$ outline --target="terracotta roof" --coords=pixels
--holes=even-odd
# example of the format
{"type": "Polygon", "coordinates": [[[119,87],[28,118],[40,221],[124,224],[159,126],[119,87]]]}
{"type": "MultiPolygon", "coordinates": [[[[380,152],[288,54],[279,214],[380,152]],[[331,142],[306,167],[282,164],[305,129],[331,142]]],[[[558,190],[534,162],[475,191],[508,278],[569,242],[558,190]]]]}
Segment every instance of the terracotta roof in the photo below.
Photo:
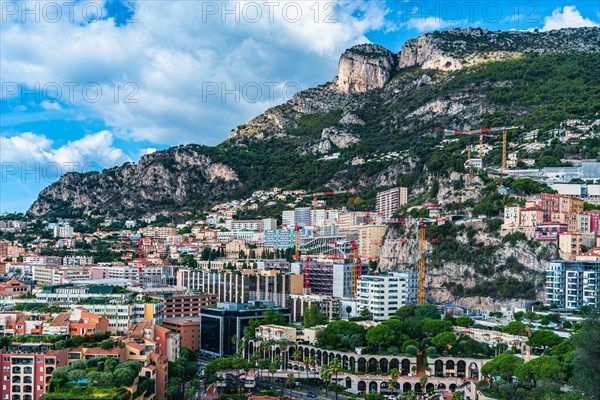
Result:
{"type": "Polygon", "coordinates": [[[50,324],[50,326],[68,326],[69,324],[70,312],[64,312],[66,313],[62,313],[58,314],[50,324]]]}

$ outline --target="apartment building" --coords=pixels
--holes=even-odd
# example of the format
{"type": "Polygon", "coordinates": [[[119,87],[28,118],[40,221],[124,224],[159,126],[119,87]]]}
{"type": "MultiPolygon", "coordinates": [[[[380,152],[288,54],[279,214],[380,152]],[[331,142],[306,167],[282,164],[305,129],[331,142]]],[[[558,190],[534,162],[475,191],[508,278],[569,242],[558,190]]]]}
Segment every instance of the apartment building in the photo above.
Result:
{"type": "Polygon", "coordinates": [[[276,229],[277,225],[277,219],[267,218],[266,219],[256,220],[227,220],[226,225],[227,229],[234,231],[252,231],[261,232],[265,230],[276,229]]]}
{"type": "Polygon", "coordinates": [[[73,228],[69,225],[57,225],[53,227],[53,234],[54,238],[70,238],[74,236],[74,232],[73,228]]]}
{"type": "MultiPolygon", "coordinates": [[[[106,318],[109,322],[109,331],[114,333],[127,331],[133,324],[146,320],[156,324],[162,323],[162,316],[163,306],[162,302],[152,302],[148,303],[138,302],[130,304],[112,304],[108,303],[102,304],[95,303],[91,304],[82,304],[89,312],[106,318]]],[[[72,306],[73,309],[78,306],[72,306]]]]}
{"type": "Polygon", "coordinates": [[[147,238],[151,238],[163,240],[167,240],[167,237],[177,235],[177,229],[174,227],[146,227],[139,230],[141,235],[147,238]]]}
{"type": "Polygon", "coordinates": [[[50,285],[43,287],[41,291],[36,294],[36,300],[44,302],[55,302],[71,304],[83,300],[100,300],[120,302],[124,302],[129,301],[131,297],[131,293],[126,293],[115,291],[115,286],[101,285],[60,284],[62,285],[50,285]]]}
{"type": "Polygon", "coordinates": [[[62,258],[57,256],[47,256],[29,255],[23,257],[23,264],[35,265],[44,266],[60,266],[62,263],[62,258]]]}
{"type": "Polygon", "coordinates": [[[62,264],[65,266],[84,266],[93,265],[94,261],[93,257],[89,256],[64,256],[63,259],[62,264]]]}
{"type": "Polygon", "coordinates": [[[67,349],[59,350],[53,350],[53,345],[38,343],[12,343],[10,351],[0,350],[1,377],[0,398],[14,400],[38,400],[47,390],[53,372],[56,368],[67,365],[67,349]]]}
{"type": "Polygon", "coordinates": [[[312,294],[330,296],[337,298],[348,298],[352,297],[352,264],[342,259],[312,259],[308,262],[296,262],[292,263],[291,270],[292,274],[304,275],[305,283],[307,293],[312,294]]]}
{"type": "Polygon", "coordinates": [[[216,305],[218,299],[216,294],[200,295],[193,295],[189,294],[183,295],[178,295],[170,295],[152,296],[163,303],[163,318],[194,317],[198,317],[200,313],[200,308],[208,307],[216,305]]]}
{"type": "Polygon", "coordinates": [[[401,307],[410,304],[416,304],[417,300],[417,272],[393,272],[386,275],[363,275],[358,282],[357,298],[359,310],[366,309],[370,310],[375,321],[381,321],[389,319],[401,307]]]}
{"type": "Polygon", "coordinates": [[[82,307],[76,307],[70,312],[60,313],[49,322],[44,324],[43,335],[80,336],[92,335],[98,332],[106,332],[109,328],[109,321],[105,318],[91,313],[86,309],[82,307]]]}
{"type": "Polygon", "coordinates": [[[577,255],[594,247],[595,243],[595,234],[591,233],[584,233],[569,231],[562,233],[558,236],[558,245],[561,258],[567,260],[575,260],[577,255]]]}
{"type": "Polygon", "coordinates": [[[194,317],[176,317],[163,319],[162,326],[170,331],[179,335],[180,341],[180,346],[195,351],[199,351],[200,347],[200,319],[199,314],[194,317]]]}
{"type": "Polygon", "coordinates": [[[401,206],[407,204],[408,200],[408,191],[406,187],[398,187],[389,190],[377,193],[376,200],[376,211],[382,214],[383,218],[387,220],[392,217],[393,213],[401,206]]]}
{"type": "Polygon", "coordinates": [[[550,262],[546,270],[545,295],[545,306],[555,305],[559,308],[575,310],[585,305],[595,307],[598,303],[600,291],[600,261],[578,261],[556,260],[550,262]]]}
{"type": "Polygon", "coordinates": [[[384,225],[370,225],[366,226],[362,226],[358,228],[358,237],[357,244],[359,257],[363,260],[369,260],[378,259],[380,255],[381,249],[386,231],[387,227],[384,225]]]}
{"type": "MultiPolygon", "coordinates": [[[[133,265],[123,265],[121,266],[94,266],[89,269],[89,273],[90,279],[121,279],[126,280],[132,283],[138,283],[140,280],[140,271],[138,267],[133,265]]],[[[141,278],[143,283],[160,283],[163,273],[162,267],[147,264],[142,266],[141,271],[141,278]]]]}
{"type": "Polygon", "coordinates": [[[342,303],[340,299],[329,296],[310,294],[302,294],[298,295],[290,295],[291,300],[291,304],[290,308],[292,313],[292,319],[294,322],[298,321],[302,321],[305,309],[306,309],[312,305],[317,305],[321,313],[329,320],[337,319],[342,316],[342,303]]]}
{"type": "Polygon", "coordinates": [[[256,300],[273,302],[276,306],[287,307],[289,302],[289,294],[302,294],[303,276],[294,274],[282,274],[275,270],[245,271],[241,274],[231,271],[216,272],[186,269],[180,269],[177,273],[177,285],[202,293],[208,293],[216,295],[219,302],[232,302],[243,303],[256,300]]]}
{"type": "Polygon", "coordinates": [[[295,246],[295,233],[294,229],[274,229],[272,230],[265,230],[264,233],[263,246],[264,248],[284,250],[295,246]]]}

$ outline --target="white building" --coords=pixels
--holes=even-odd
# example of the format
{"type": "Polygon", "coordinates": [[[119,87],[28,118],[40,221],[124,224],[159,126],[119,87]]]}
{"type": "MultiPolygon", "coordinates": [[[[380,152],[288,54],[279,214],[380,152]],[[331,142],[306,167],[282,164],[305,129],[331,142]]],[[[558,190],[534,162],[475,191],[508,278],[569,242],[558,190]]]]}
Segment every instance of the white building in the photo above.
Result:
{"type": "Polygon", "coordinates": [[[595,307],[599,299],[600,285],[600,261],[576,261],[556,260],[549,263],[546,270],[545,297],[545,305],[549,306],[554,303],[558,308],[577,309],[584,305],[595,307]]]}
{"type": "Polygon", "coordinates": [[[89,256],[66,256],[64,257],[63,258],[63,265],[66,266],[82,266],[93,265],[94,261],[93,257],[89,256]]]}
{"type": "Polygon", "coordinates": [[[417,272],[393,272],[386,275],[364,275],[358,280],[357,296],[359,311],[366,308],[370,310],[375,321],[381,321],[389,319],[400,307],[417,302],[417,272]]]}
{"type": "Polygon", "coordinates": [[[53,229],[53,236],[56,238],[69,238],[73,237],[74,233],[74,232],[73,228],[69,225],[55,225],[53,229]]]}

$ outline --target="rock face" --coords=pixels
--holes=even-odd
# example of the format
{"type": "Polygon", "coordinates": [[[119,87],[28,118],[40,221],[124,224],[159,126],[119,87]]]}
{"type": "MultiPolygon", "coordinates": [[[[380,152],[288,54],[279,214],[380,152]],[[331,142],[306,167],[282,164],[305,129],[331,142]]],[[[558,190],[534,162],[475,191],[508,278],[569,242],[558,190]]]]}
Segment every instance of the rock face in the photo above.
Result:
{"type": "MultiPolygon", "coordinates": [[[[491,32],[481,29],[468,29],[429,33],[408,41],[398,55],[378,45],[358,45],[344,52],[340,58],[338,76],[334,81],[298,93],[288,102],[271,108],[234,130],[225,142],[213,148],[194,145],[181,146],[143,157],[138,164],[128,164],[99,173],[69,174],[42,191],[29,211],[30,215],[57,213],[66,216],[84,213],[111,216],[135,216],[182,209],[192,210],[224,201],[248,197],[254,190],[298,185],[306,189],[325,187],[333,189],[377,189],[397,185],[400,176],[409,173],[427,173],[425,161],[410,150],[424,143],[422,137],[432,136],[431,127],[452,125],[457,129],[476,127],[501,111],[508,121],[515,120],[532,111],[528,104],[515,103],[509,108],[488,95],[497,89],[532,83],[526,75],[503,79],[489,79],[483,74],[471,74],[472,70],[486,70],[484,65],[456,71],[452,74],[442,72],[487,61],[518,57],[525,54],[582,53],[569,55],[579,65],[593,71],[598,63],[596,53],[600,53],[600,28],[581,28],[546,32],[491,32]],[[339,151],[339,158],[319,157],[339,151]]],[[[582,102],[593,100],[597,91],[591,74],[578,73],[576,78],[587,82],[579,97],[582,102]]],[[[447,199],[470,200],[467,192],[440,190],[440,195],[448,195],[447,199]]],[[[545,68],[549,78],[566,79],[560,69],[545,68]]],[[[539,57],[542,66],[560,62],[564,57],[539,57]]],[[[530,60],[523,60],[526,67],[530,60]]]]}
{"type": "Polygon", "coordinates": [[[74,212],[91,213],[129,217],[142,215],[146,213],[195,203],[207,196],[218,198],[232,190],[241,187],[241,182],[233,169],[221,163],[215,162],[196,148],[187,146],[154,153],[143,157],[138,164],[128,164],[99,173],[83,174],[70,173],[63,176],[59,181],[44,189],[31,207],[29,213],[37,215],[60,211],[62,204],[74,212]]]}
{"type": "Polygon", "coordinates": [[[340,58],[338,66],[338,74],[333,84],[341,91],[345,93],[362,93],[370,90],[383,88],[389,81],[395,72],[397,64],[397,59],[393,53],[381,46],[369,44],[365,44],[355,46],[345,51],[340,58]]]}

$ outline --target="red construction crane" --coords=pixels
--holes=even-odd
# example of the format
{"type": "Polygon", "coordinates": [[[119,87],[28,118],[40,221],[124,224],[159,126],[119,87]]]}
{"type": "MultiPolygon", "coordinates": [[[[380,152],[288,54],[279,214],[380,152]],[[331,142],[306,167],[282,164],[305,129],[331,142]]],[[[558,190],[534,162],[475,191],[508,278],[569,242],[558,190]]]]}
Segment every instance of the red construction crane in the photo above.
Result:
{"type": "Polygon", "coordinates": [[[312,197],[313,199],[312,203],[313,209],[313,211],[316,211],[317,206],[318,202],[318,197],[324,196],[328,196],[342,194],[352,194],[356,192],[356,190],[354,189],[348,189],[350,190],[330,191],[318,192],[307,194],[300,197],[312,197]]]}
{"type": "Polygon", "coordinates": [[[495,127],[487,128],[483,128],[472,130],[467,131],[453,130],[441,128],[437,128],[436,131],[443,132],[447,135],[472,135],[479,136],[479,145],[480,149],[479,158],[481,159],[483,156],[483,136],[495,137],[495,132],[502,132],[502,141],[503,145],[502,152],[502,171],[506,171],[507,167],[507,130],[524,129],[524,125],[520,125],[518,126],[495,127]]]}

